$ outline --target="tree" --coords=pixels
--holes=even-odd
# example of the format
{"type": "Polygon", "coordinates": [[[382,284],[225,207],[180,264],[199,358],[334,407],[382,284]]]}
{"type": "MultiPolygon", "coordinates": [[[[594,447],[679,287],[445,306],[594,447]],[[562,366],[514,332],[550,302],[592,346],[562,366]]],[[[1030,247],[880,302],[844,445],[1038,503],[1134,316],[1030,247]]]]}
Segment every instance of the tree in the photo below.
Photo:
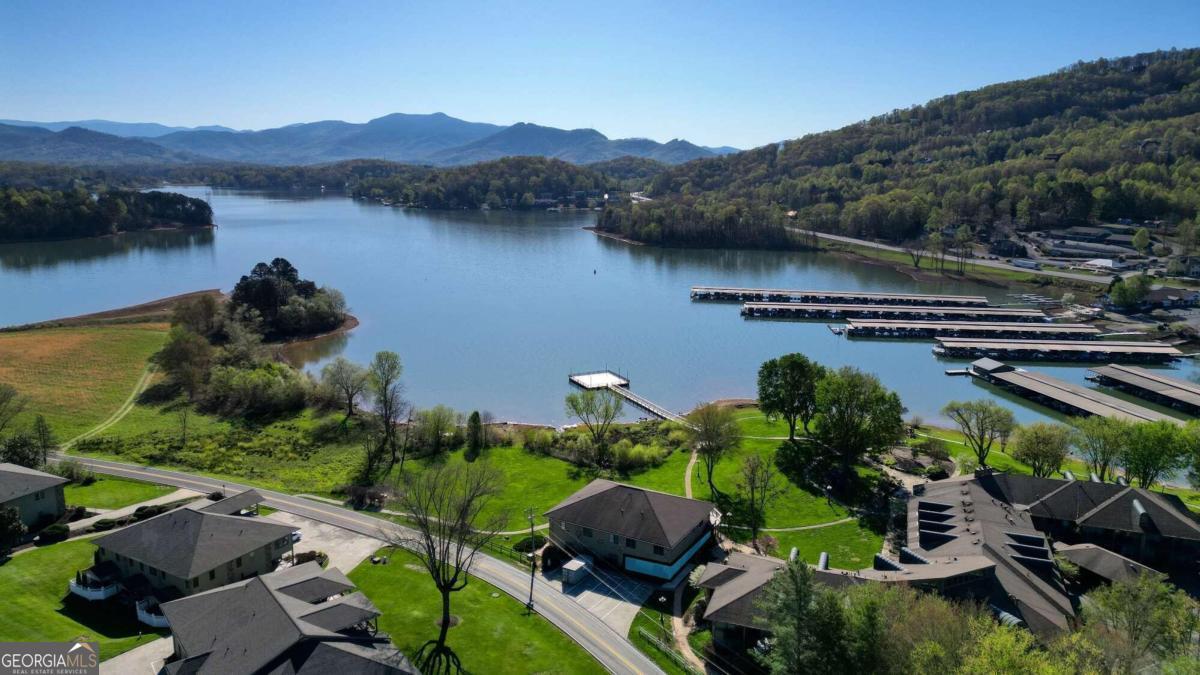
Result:
{"type": "Polygon", "coordinates": [[[1103,482],[1108,482],[1114,478],[1115,468],[1126,445],[1129,437],[1131,424],[1124,420],[1096,415],[1073,420],[1075,430],[1072,442],[1078,454],[1086,462],[1090,472],[1095,473],[1103,482]]]}
{"type": "Polygon", "coordinates": [[[976,621],[976,639],[966,655],[958,674],[963,675],[1050,675],[1057,672],[1047,653],[1038,647],[1032,633],[1020,627],[997,625],[988,620],[976,621]]]}
{"type": "Polygon", "coordinates": [[[466,459],[472,461],[478,457],[484,445],[484,432],[479,411],[473,411],[470,415],[467,422],[467,449],[465,455],[466,459]]]}
{"type": "Polygon", "coordinates": [[[1149,277],[1143,274],[1116,280],[1109,289],[1109,298],[1111,303],[1123,309],[1130,310],[1135,309],[1143,302],[1151,287],[1152,283],[1149,277]]]}
{"type": "Polygon", "coordinates": [[[381,351],[376,353],[368,370],[368,381],[374,404],[374,411],[379,429],[377,439],[382,445],[389,459],[389,469],[399,461],[402,472],[407,448],[400,448],[397,439],[397,426],[407,404],[402,397],[402,386],[400,379],[403,369],[400,358],[396,353],[389,351],[381,351]]]}
{"type": "Polygon", "coordinates": [[[771,626],[774,643],[764,658],[772,675],[790,675],[818,670],[817,666],[824,655],[816,650],[811,632],[810,615],[816,592],[814,588],[813,573],[804,561],[797,558],[789,561],[766,585],[760,597],[758,609],[766,624],[771,626]]]}
{"type": "Polygon", "coordinates": [[[728,452],[737,447],[740,441],[740,431],[732,408],[711,403],[696,408],[687,417],[688,425],[687,430],[692,446],[704,464],[708,484],[713,500],[721,494],[715,486],[713,478],[715,467],[728,452]]]}
{"type": "Polygon", "coordinates": [[[825,368],[801,354],[796,353],[769,360],[761,365],[758,374],[758,393],[759,407],[768,419],[781,418],[787,422],[789,429],[789,440],[794,440],[797,422],[801,421],[807,434],[809,430],[809,424],[816,413],[816,385],[825,372],[825,368]]]}
{"type": "Polygon", "coordinates": [[[1063,425],[1041,422],[1037,422],[1017,429],[1012,457],[1031,466],[1034,476],[1045,478],[1051,477],[1059,471],[1069,452],[1071,436],[1070,430],[1063,425]]]}
{"type": "Polygon", "coordinates": [[[201,388],[207,380],[213,359],[212,347],[205,338],[181,326],[173,326],[163,347],[152,359],[177,384],[187,393],[190,399],[195,400],[201,388]]]}
{"type": "Polygon", "coordinates": [[[1121,465],[1128,479],[1137,483],[1141,488],[1150,489],[1164,475],[1186,467],[1189,456],[1189,438],[1179,426],[1165,419],[1151,422],[1143,422],[1133,425],[1120,458],[1121,465]]]}
{"type": "Polygon", "coordinates": [[[1151,240],[1149,231],[1144,227],[1138,229],[1133,236],[1131,242],[1132,246],[1140,253],[1144,255],[1149,248],[1151,240]]]}
{"type": "Polygon", "coordinates": [[[460,418],[454,410],[444,405],[440,405],[424,410],[418,411],[415,417],[416,431],[422,445],[434,455],[438,454],[447,449],[447,437],[453,434],[457,428],[460,418]]]}
{"type": "Polygon", "coordinates": [[[183,299],[173,307],[171,321],[172,325],[178,325],[206,338],[211,338],[221,330],[224,325],[220,302],[216,296],[208,293],[196,297],[183,299]]]}
{"type": "Polygon", "coordinates": [[[19,465],[28,468],[37,469],[43,466],[45,462],[45,458],[34,437],[25,433],[19,433],[0,440],[0,461],[19,465]]]}
{"type": "Polygon", "coordinates": [[[472,566],[480,549],[494,539],[506,521],[506,515],[498,512],[489,517],[483,515],[501,489],[500,474],[485,462],[470,463],[434,463],[422,471],[406,476],[400,499],[401,507],[414,527],[387,530],[384,535],[391,546],[411,550],[431,577],[442,599],[440,631],[436,642],[426,643],[418,657],[418,667],[424,672],[446,672],[445,665],[454,655],[446,646],[447,633],[451,625],[451,594],[467,587],[472,566]]]}
{"type": "Polygon", "coordinates": [[[42,455],[42,463],[45,463],[50,452],[54,450],[58,445],[57,440],[53,431],[43,415],[37,414],[33,427],[33,436],[42,455]]]}
{"type": "Polygon", "coordinates": [[[974,236],[969,226],[963,223],[955,232],[954,237],[955,251],[958,262],[958,271],[960,275],[965,272],[965,260],[970,256],[972,243],[974,240],[974,236]]]}
{"type": "Polygon", "coordinates": [[[923,238],[917,238],[906,241],[903,248],[910,257],[914,267],[919,269],[921,261],[928,249],[928,242],[923,238]]]}
{"type": "Polygon", "coordinates": [[[0,383],[0,434],[2,434],[16,416],[23,412],[28,403],[28,398],[20,395],[16,388],[8,384],[0,383]]]}
{"type": "Polygon", "coordinates": [[[607,437],[612,424],[619,417],[623,410],[623,400],[612,391],[604,390],[585,390],[568,394],[564,400],[567,414],[580,420],[591,435],[596,465],[602,467],[607,465],[607,437]]]}
{"type": "Polygon", "coordinates": [[[16,508],[8,507],[0,507],[0,558],[8,554],[11,550],[21,539],[27,531],[16,508]]]}
{"type": "Polygon", "coordinates": [[[903,438],[904,430],[903,416],[904,408],[897,394],[885,388],[876,376],[850,367],[844,367],[826,374],[818,383],[816,397],[818,414],[815,440],[838,458],[847,473],[851,464],[869,450],[890,446],[903,438]]]}
{"type": "Polygon", "coordinates": [[[759,539],[759,530],[764,522],[767,506],[782,490],[778,482],[778,475],[772,463],[763,459],[759,454],[751,454],[743,461],[739,486],[747,507],[747,515],[752,535],[752,543],[756,551],[761,553],[759,539]]]}
{"type": "Polygon", "coordinates": [[[1097,644],[1103,645],[1117,671],[1135,672],[1152,665],[1151,660],[1167,660],[1184,653],[1191,644],[1194,632],[1200,629],[1200,606],[1182,591],[1175,588],[1159,574],[1144,573],[1098,588],[1088,595],[1092,602],[1084,606],[1084,616],[1089,628],[1098,634],[1097,644]]]}
{"type": "Polygon", "coordinates": [[[956,422],[976,456],[980,467],[987,467],[987,458],[995,442],[1002,437],[1006,437],[1015,427],[1015,419],[1010,411],[990,400],[982,399],[967,402],[953,401],[943,406],[942,413],[956,422]]]}
{"type": "Polygon", "coordinates": [[[371,374],[364,368],[340,356],[323,368],[321,372],[321,379],[322,383],[336,392],[344,403],[346,407],[346,420],[355,414],[357,404],[367,390],[371,382],[371,374]]]}

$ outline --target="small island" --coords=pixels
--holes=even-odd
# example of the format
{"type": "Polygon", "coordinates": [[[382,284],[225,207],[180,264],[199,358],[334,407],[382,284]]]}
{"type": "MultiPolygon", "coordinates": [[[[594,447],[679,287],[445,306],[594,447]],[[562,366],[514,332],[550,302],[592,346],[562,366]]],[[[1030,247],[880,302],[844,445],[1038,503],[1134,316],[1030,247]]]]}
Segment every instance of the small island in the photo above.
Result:
{"type": "Polygon", "coordinates": [[[132,231],[213,227],[213,211],[206,201],[175,193],[156,191],[107,190],[94,193],[82,187],[66,190],[54,190],[38,188],[10,188],[0,192],[0,242],[59,240],[113,235],[132,231]]]}

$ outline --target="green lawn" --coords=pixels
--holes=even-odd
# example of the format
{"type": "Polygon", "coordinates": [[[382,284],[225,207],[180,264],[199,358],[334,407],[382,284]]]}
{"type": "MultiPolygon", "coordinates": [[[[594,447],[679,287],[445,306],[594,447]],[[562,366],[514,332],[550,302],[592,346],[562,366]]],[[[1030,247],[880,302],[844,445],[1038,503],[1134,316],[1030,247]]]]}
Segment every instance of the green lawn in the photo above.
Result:
{"type": "Polygon", "coordinates": [[[644,488],[672,494],[685,495],[684,477],[690,454],[685,451],[676,451],[671,454],[662,465],[657,467],[635,473],[620,480],[624,482],[644,488]]]}
{"type": "MultiPolygon", "coordinates": [[[[104,434],[109,436],[128,437],[144,433],[157,431],[177,433],[181,431],[181,422],[179,411],[181,400],[168,403],[146,404],[137,404],[116,424],[105,430],[104,434]]],[[[214,416],[201,414],[190,408],[187,415],[187,427],[189,435],[229,429],[231,424],[214,416]]]]}
{"type": "Polygon", "coordinates": [[[117,609],[108,603],[91,603],[67,594],[67,584],[76,572],[91,566],[94,546],[90,541],[69,541],[20,553],[0,567],[0,596],[4,603],[4,611],[0,612],[0,641],[67,641],[83,636],[98,641],[101,659],[107,659],[130,649],[158,638],[158,634],[137,622],[133,607],[117,609]]]}
{"type": "MultiPolygon", "coordinates": [[[[772,422],[757,408],[745,408],[736,411],[735,416],[744,435],[755,437],[788,437],[788,427],[786,421],[779,419],[772,422]]],[[[803,424],[797,422],[797,435],[803,435],[803,424]]]]}
{"type": "MultiPolygon", "coordinates": [[[[449,631],[448,644],[461,660],[465,672],[505,674],[546,673],[603,673],[604,669],[585,651],[541,616],[527,614],[523,604],[479,579],[472,578],[466,588],[452,595],[451,610],[462,621],[449,631]]],[[[395,645],[412,659],[426,641],[437,638],[438,628],[435,622],[440,616],[440,597],[425,571],[419,568],[415,557],[407,552],[380,552],[391,557],[390,565],[380,566],[365,562],[350,572],[349,577],[380,610],[379,627],[390,635],[395,645]]]]}
{"type": "Polygon", "coordinates": [[[97,476],[95,481],[91,485],[83,486],[76,484],[69,484],[64,487],[64,493],[67,504],[108,510],[121,508],[170,493],[174,490],[168,487],[139,481],[110,477],[97,476]]]}
{"type": "Polygon", "coordinates": [[[785,558],[789,555],[791,548],[796,547],[802,559],[812,564],[816,563],[821,552],[828,552],[830,556],[830,566],[840,569],[856,570],[872,566],[873,556],[881,551],[884,537],[860,526],[857,521],[809,530],[768,533],[778,540],[777,557],[785,558]]]}
{"type": "Polygon", "coordinates": [[[691,671],[684,668],[675,660],[647,638],[642,631],[647,632],[670,648],[674,648],[671,633],[671,615],[669,611],[663,613],[660,622],[660,612],[652,599],[635,617],[627,635],[630,641],[669,675],[690,675],[691,671]]]}

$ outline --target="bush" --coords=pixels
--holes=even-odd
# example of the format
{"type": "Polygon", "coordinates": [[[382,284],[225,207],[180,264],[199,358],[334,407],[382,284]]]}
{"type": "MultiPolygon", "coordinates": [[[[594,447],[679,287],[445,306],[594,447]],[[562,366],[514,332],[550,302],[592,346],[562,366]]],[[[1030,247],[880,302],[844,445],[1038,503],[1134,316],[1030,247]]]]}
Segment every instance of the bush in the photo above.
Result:
{"type": "Polygon", "coordinates": [[[99,532],[113,529],[118,524],[114,520],[105,518],[97,520],[92,526],[92,530],[99,532]]]}
{"type": "Polygon", "coordinates": [[[555,437],[554,433],[547,429],[528,429],[523,432],[522,446],[527,450],[539,454],[549,454],[553,447],[555,441],[555,437]]]}
{"type": "Polygon", "coordinates": [[[633,445],[626,439],[619,442],[613,449],[613,460],[615,468],[622,473],[626,473],[639,469],[658,466],[662,464],[669,452],[658,445],[633,445]]]}
{"type": "Polygon", "coordinates": [[[93,484],[96,479],[95,474],[89,469],[83,466],[78,460],[72,459],[66,459],[54,464],[49,465],[47,470],[69,481],[78,485],[85,486],[93,484]]]}
{"type": "Polygon", "coordinates": [[[539,549],[546,544],[547,540],[545,536],[535,534],[533,537],[525,537],[512,545],[513,550],[522,553],[529,553],[539,549]]]}
{"type": "Polygon", "coordinates": [[[132,516],[134,520],[139,521],[144,520],[162,514],[169,510],[169,506],[165,504],[157,504],[159,505],[138,506],[135,510],[132,516]]]}
{"type": "Polygon", "coordinates": [[[268,417],[301,410],[306,402],[309,383],[298,371],[284,364],[267,362],[250,369],[241,369],[229,366],[216,366],[211,371],[210,380],[200,404],[203,409],[228,417],[268,417]]]}
{"type": "Polygon", "coordinates": [[[545,548],[542,554],[542,569],[548,571],[559,568],[572,557],[553,543],[545,548]]]}
{"type": "Polygon", "coordinates": [[[209,493],[206,497],[211,501],[219,501],[225,498],[225,494],[221,491],[217,490],[209,493]]]}
{"type": "Polygon", "coordinates": [[[323,568],[327,567],[329,560],[328,555],[322,551],[305,551],[295,554],[294,563],[299,565],[315,561],[323,568]]]}
{"type": "Polygon", "coordinates": [[[38,539],[39,544],[50,544],[60,542],[65,540],[69,537],[70,531],[67,525],[60,523],[50,525],[39,534],[38,539]]]}

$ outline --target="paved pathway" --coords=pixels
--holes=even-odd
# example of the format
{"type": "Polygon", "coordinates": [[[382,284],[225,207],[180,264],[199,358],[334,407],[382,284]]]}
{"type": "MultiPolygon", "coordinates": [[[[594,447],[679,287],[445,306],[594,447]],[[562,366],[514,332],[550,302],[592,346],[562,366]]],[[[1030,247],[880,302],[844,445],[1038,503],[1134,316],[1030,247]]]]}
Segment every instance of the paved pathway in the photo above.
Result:
{"type": "Polygon", "coordinates": [[[100,675],[156,675],[160,670],[163,664],[173,653],[173,642],[171,638],[163,637],[130,650],[113,658],[101,662],[99,669],[100,675]]]}
{"type": "Polygon", "coordinates": [[[169,503],[186,499],[193,499],[203,495],[199,492],[189,489],[178,489],[170,493],[128,506],[103,512],[98,515],[68,523],[71,534],[81,532],[101,519],[117,519],[134,513],[138,507],[169,503]]]}
{"type": "MultiPolygon", "coordinates": [[[[534,594],[536,611],[578,643],[598,660],[609,672],[624,674],[663,674],[661,669],[623,636],[544,580],[536,580],[534,594]]],[[[411,532],[406,528],[370,515],[319,502],[256,487],[263,496],[265,506],[340,527],[382,540],[401,532],[411,532]]],[[[71,457],[97,473],[148,481],[206,492],[220,489],[223,484],[228,491],[246,490],[251,487],[187,473],[78,456],[71,457]]],[[[529,597],[529,574],[490,556],[479,554],[472,570],[473,575],[493,585],[522,603],[529,597]]],[[[62,459],[63,455],[55,454],[54,460],[62,459]]]]}

